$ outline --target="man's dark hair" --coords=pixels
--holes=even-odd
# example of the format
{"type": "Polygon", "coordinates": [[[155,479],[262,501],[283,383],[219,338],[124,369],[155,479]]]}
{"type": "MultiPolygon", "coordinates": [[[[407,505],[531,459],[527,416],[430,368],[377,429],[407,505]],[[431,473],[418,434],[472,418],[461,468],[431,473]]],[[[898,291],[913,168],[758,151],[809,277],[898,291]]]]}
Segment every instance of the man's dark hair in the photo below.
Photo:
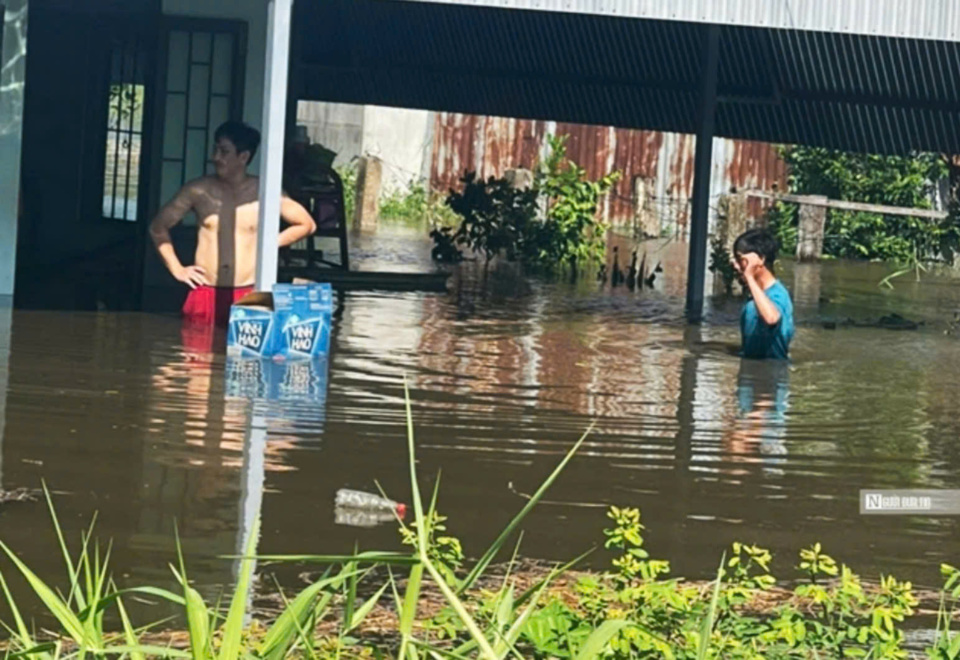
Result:
{"type": "Polygon", "coordinates": [[[260,144],[261,137],[259,131],[242,122],[230,120],[224,123],[216,129],[214,137],[215,141],[219,141],[222,137],[228,139],[236,148],[238,154],[245,152],[250,152],[250,161],[254,158],[260,144]]]}
{"type": "Polygon", "coordinates": [[[778,252],[778,243],[774,236],[765,229],[756,228],[748,230],[739,236],[734,243],[733,248],[734,255],[744,255],[750,253],[755,253],[764,259],[765,266],[772,271],[778,252]]]}

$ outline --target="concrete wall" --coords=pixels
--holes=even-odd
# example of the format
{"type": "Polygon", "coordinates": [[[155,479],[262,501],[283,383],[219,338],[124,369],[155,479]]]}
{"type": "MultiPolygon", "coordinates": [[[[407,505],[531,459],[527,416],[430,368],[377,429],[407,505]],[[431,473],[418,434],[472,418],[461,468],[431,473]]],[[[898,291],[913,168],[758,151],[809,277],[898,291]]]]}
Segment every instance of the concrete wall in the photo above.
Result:
{"type": "Polygon", "coordinates": [[[429,157],[432,151],[432,114],[428,111],[366,106],[364,111],[362,151],[364,155],[378,156],[383,162],[382,186],[384,191],[405,190],[412,181],[419,181],[429,175],[430,165],[429,157]]]}
{"type": "MultiPolygon", "coordinates": [[[[6,14],[4,18],[0,81],[0,175],[0,298],[7,298],[13,295],[14,282],[20,184],[20,171],[24,86],[26,68],[27,0],[6,0],[6,14]]],[[[9,303],[0,299],[0,304],[9,303]]]]}
{"type": "Polygon", "coordinates": [[[382,185],[385,192],[408,189],[411,182],[429,178],[430,172],[434,123],[432,111],[307,101],[298,103],[297,124],[305,127],[311,142],[321,144],[337,153],[336,165],[345,165],[361,155],[375,155],[383,161],[383,176],[382,185]]]}
{"type": "Polygon", "coordinates": [[[297,110],[297,125],[305,127],[311,144],[320,144],[337,153],[334,165],[340,166],[349,164],[353,159],[362,155],[363,141],[364,106],[347,104],[300,101],[297,110]]]}

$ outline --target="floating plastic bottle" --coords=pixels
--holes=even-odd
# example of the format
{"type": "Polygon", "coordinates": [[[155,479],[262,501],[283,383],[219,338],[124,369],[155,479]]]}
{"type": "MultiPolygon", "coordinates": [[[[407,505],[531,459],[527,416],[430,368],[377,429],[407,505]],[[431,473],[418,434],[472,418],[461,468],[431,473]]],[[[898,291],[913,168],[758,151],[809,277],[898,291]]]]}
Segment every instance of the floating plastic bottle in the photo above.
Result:
{"type": "Polygon", "coordinates": [[[387,513],[392,514],[394,512],[403,519],[406,511],[406,505],[374,494],[348,489],[341,489],[336,492],[335,505],[338,509],[347,509],[387,513]]]}
{"type": "Polygon", "coordinates": [[[338,508],[335,509],[335,524],[357,527],[370,528],[386,523],[395,522],[396,518],[393,512],[375,511],[352,508],[338,508]]]}

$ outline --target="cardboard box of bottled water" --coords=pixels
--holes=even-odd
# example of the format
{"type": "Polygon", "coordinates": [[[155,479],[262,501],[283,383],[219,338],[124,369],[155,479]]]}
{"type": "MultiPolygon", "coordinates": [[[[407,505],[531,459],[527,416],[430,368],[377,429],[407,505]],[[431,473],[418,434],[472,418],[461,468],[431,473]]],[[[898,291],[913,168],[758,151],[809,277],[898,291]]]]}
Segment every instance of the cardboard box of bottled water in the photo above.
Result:
{"type": "Polygon", "coordinates": [[[254,358],[271,357],[276,353],[276,336],[272,295],[263,293],[251,293],[232,306],[228,323],[227,354],[236,357],[254,358]]]}
{"type": "Polygon", "coordinates": [[[326,284],[276,284],[273,289],[274,317],[277,338],[276,355],[286,359],[299,359],[312,358],[328,354],[330,346],[330,335],[333,306],[331,285],[326,284]]]}
{"type": "Polygon", "coordinates": [[[227,354],[233,357],[256,358],[274,357],[280,359],[308,359],[326,355],[329,351],[333,307],[331,286],[327,283],[274,284],[272,294],[256,292],[244,297],[232,306],[228,329],[227,354]]]}

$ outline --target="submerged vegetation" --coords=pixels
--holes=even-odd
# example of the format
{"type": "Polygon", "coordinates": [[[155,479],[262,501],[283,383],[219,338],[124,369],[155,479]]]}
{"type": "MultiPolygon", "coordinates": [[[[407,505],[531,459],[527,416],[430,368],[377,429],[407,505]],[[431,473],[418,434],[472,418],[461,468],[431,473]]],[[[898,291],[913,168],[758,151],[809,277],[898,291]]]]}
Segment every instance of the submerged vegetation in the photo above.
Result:
{"type": "MultiPolygon", "coordinates": [[[[87,530],[78,555],[70,554],[48,493],[47,499],[66,567],[67,588],[60,592],[41,580],[13,550],[0,542],[0,548],[60,627],[52,634],[36,634],[9,588],[11,570],[0,573],[0,584],[11,613],[5,657],[50,660],[117,657],[138,660],[154,657],[216,660],[308,658],[496,659],[513,658],[670,658],[703,660],[707,658],[907,658],[901,625],[918,605],[911,584],[884,575],[877,585],[865,586],[849,567],[834,560],[817,544],[800,552],[797,568],[801,579],[790,589],[779,587],[771,571],[772,553],[755,545],[735,543],[721,561],[715,580],[705,585],[671,576],[669,561],[651,557],[645,547],[645,529],[638,509],[610,507],[604,547],[614,555],[607,572],[572,573],[576,561],[552,567],[535,580],[520,581],[516,567],[519,545],[505,569],[493,576],[493,563],[584,441],[581,437],[480,558],[467,563],[458,540],[449,534],[438,510],[439,481],[428,501],[421,497],[409,398],[407,405],[409,466],[414,520],[409,526],[398,520],[405,551],[364,551],[345,556],[309,555],[260,557],[265,561],[308,563],[328,568],[294,597],[280,592],[282,610],[271,622],[245,621],[253,580],[256,528],[246,551],[232,597],[223,607],[206,602],[190,582],[183,554],[171,569],[181,589],[175,592],[153,587],[119,588],[109,573],[109,549],[104,552],[87,530]],[[162,598],[181,608],[187,635],[175,644],[133,624],[123,602],[130,597],[162,598]],[[370,635],[365,624],[375,610],[391,611],[391,628],[370,635]],[[437,595],[442,604],[426,608],[427,594],[437,595]],[[107,620],[117,621],[116,630],[109,630],[107,620]]],[[[949,629],[960,593],[960,570],[945,565],[937,637],[927,656],[937,660],[960,658],[960,636],[949,629]]]]}

